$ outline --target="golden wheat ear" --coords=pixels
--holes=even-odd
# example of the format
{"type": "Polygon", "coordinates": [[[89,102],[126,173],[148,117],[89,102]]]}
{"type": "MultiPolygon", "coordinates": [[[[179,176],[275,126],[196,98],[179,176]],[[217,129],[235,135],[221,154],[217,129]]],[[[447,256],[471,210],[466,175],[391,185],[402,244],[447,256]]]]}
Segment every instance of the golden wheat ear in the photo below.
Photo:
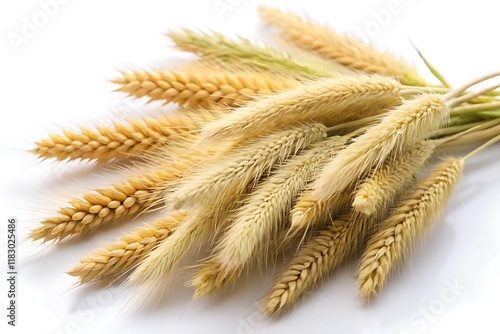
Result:
{"type": "Polygon", "coordinates": [[[264,300],[264,311],[267,316],[276,316],[296,304],[301,297],[311,290],[332,271],[357,251],[364,239],[366,233],[374,223],[374,218],[349,213],[333,220],[331,224],[311,237],[304,245],[286,268],[276,279],[264,300]]]}
{"type": "Polygon", "coordinates": [[[352,194],[353,189],[349,189],[341,193],[331,197],[326,200],[317,200],[313,195],[313,191],[310,186],[301,194],[290,212],[290,227],[287,235],[287,239],[292,239],[301,234],[305,237],[308,232],[316,230],[334,217],[336,217],[347,210],[352,202],[353,199],[352,194]]]}
{"type": "Polygon", "coordinates": [[[363,298],[369,299],[377,293],[383,286],[389,273],[394,265],[403,258],[412,247],[416,238],[431,229],[436,219],[443,210],[454,188],[458,182],[462,174],[464,159],[449,158],[438,166],[412,190],[404,200],[400,202],[391,214],[381,225],[376,233],[371,237],[364,253],[360,259],[358,273],[359,292],[363,298]]]}
{"type": "Polygon", "coordinates": [[[81,259],[79,264],[67,272],[68,274],[79,278],[80,284],[92,282],[105,278],[111,278],[120,277],[135,267],[155,248],[165,239],[171,235],[179,225],[186,218],[188,211],[178,211],[156,220],[154,222],[135,229],[119,238],[119,240],[107,244],[103,247],[94,251],[88,256],[81,259]]]}
{"type": "Polygon", "coordinates": [[[195,112],[190,110],[189,112],[181,111],[181,115],[166,115],[156,118],[145,117],[138,120],[131,120],[125,123],[114,122],[112,126],[98,126],[94,129],[81,126],[79,132],[64,129],[62,134],[48,134],[49,138],[36,142],[36,148],[31,151],[41,158],[46,159],[53,158],[57,160],[94,160],[101,163],[114,159],[122,159],[145,156],[149,153],[170,142],[173,138],[191,136],[200,130],[202,124],[215,120],[220,112],[216,112],[199,110],[195,112]]]}
{"type": "Polygon", "coordinates": [[[369,216],[375,213],[381,208],[385,207],[391,203],[393,198],[402,190],[411,185],[416,175],[423,167],[434,151],[437,144],[431,141],[423,140],[408,148],[400,155],[390,156],[384,163],[381,168],[374,171],[357,185],[354,195],[352,206],[355,211],[369,216]]]}
{"type": "Polygon", "coordinates": [[[248,66],[252,68],[258,68],[267,71],[277,71],[293,75],[302,76],[323,77],[332,75],[339,71],[338,67],[331,65],[319,58],[288,52],[276,50],[272,47],[258,43],[255,43],[247,39],[240,37],[234,40],[215,32],[205,33],[184,28],[179,31],[167,33],[170,38],[178,48],[185,51],[192,52],[203,58],[207,58],[214,57],[228,63],[234,63],[248,66]]]}
{"type": "Polygon", "coordinates": [[[312,123],[293,127],[246,143],[245,146],[235,148],[232,154],[214,163],[211,168],[199,168],[183,178],[173,195],[166,198],[166,203],[174,203],[174,208],[180,208],[184,206],[195,206],[201,203],[216,203],[219,199],[238,192],[238,190],[244,187],[270,170],[274,164],[284,162],[288,157],[296,154],[302,149],[326,137],[326,127],[317,123],[312,123]]]}
{"type": "Polygon", "coordinates": [[[270,94],[271,92],[283,90],[294,87],[299,83],[294,79],[273,75],[263,72],[231,73],[202,69],[195,72],[183,73],[173,71],[161,72],[144,71],[122,72],[122,76],[111,81],[121,86],[116,90],[138,98],[148,97],[150,101],[158,100],[168,102],[173,102],[183,106],[195,107],[199,106],[209,108],[214,104],[236,107],[241,105],[257,96],[270,94]]]}
{"type": "Polygon", "coordinates": [[[164,194],[164,189],[158,189],[159,185],[167,188],[168,182],[176,179],[190,166],[182,161],[176,162],[169,161],[165,164],[159,164],[147,170],[131,176],[125,180],[109,187],[97,189],[69,202],[69,206],[58,209],[58,215],[43,220],[40,225],[30,232],[29,238],[35,241],[40,240],[44,242],[53,240],[59,241],[72,236],[78,236],[137,213],[150,210],[160,203],[160,196],[164,194]]]}
{"type": "Polygon", "coordinates": [[[398,78],[400,82],[406,85],[425,86],[427,85],[426,81],[418,74],[416,70],[401,59],[399,59],[390,54],[379,51],[355,38],[338,33],[327,26],[308,21],[292,13],[284,12],[274,8],[261,6],[258,11],[261,17],[265,22],[277,27],[281,30],[282,36],[288,41],[305,50],[313,51],[325,58],[339,63],[345,66],[358,70],[390,76],[398,78]]]}
{"type": "Polygon", "coordinates": [[[392,153],[399,155],[405,146],[410,146],[417,141],[426,137],[428,133],[440,127],[449,116],[449,107],[442,95],[424,94],[412,100],[405,100],[403,104],[394,108],[383,117],[380,123],[371,127],[344,150],[339,153],[331,162],[326,165],[321,174],[315,182],[313,196],[318,200],[327,200],[345,190],[367,174],[372,169],[379,169],[388,156],[392,153]]]}
{"type": "Polygon", "coordinates": [[[400,84],[396,81],[384,76],[361,74],[356,74],[332,78],[319,79],[301,85],[294,89],[263,97],[216,121],[206,125],[203,129],[201,136],[202,140],[222,140],[229,137],[241,137],[248,138],[271,132],[293,124],[315,121],[331,126],[379,114],[401,103],[400,90],[400,84]]]}

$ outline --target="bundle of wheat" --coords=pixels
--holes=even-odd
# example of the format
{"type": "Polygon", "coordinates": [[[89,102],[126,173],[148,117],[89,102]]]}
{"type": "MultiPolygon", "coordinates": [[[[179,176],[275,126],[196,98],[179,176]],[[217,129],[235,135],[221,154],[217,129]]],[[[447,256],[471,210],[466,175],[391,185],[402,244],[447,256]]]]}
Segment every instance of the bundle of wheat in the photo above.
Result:
{"type": "Polygon", "coordinates": [[[279,28],[286,39],[300,49],[279,50],[241,38],[234,41],[216,33],[204,33],[186,29],[168,34],[179,49],[196,54],[199,58],[185,71],[145,71],[123,72],[121,77],[113,80],[121,93],[179,105],[178,115],[167,115],[115,124],[111,127],[81,128],[79,132],[64,130],[38,142],[33,152],[43,159],[112,161],[141,157],[136,173],[121,182],[72,200],[54,216],[46,219],[30,233],[31,240],[45,242],[82,237],[88,232],[131,215],[161,207],[165,210],[164,217],[136,229],[82,259],[79,264],[68,272],[83,284],[110,277],[129,275],[127,282],[146,298],[166,284],[180,260],[203,245],[211,253],[190,282],[197,296],[212,294],[234,283],[243,272],[261,267],[281,253],[291,255],[289,264],[276,279],[265,298],[263,308],[266,314],[274,316],[289,308],[341,264],[357,254],[361,254],[357,271],[360,295],[368,300],[381,290],[394,266],[401,262],[417,239],[431,229],[459,180],[467,159],[500,139],[500,98],[495,86],[472,92],[470,88],[498,74],[492,74],[455,89],[424,59],[442,85],[432,87],[406,62],[329,28],[276,9],[262,7],[259,12],[266,22],[279,28]],[[439,152],[436,148],[470,143],[489,140],[462,158],[448,158],[431,169],[427,176],[420,179],[420,173],[439,152]]]}

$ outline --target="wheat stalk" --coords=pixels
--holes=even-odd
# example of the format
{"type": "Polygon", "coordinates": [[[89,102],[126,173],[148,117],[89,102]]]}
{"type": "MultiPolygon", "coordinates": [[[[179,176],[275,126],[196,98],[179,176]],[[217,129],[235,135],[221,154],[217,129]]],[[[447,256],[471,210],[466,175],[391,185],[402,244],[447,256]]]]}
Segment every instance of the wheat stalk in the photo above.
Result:
{"type": "Polygon", "coordinates": [[[402,60],[395,57],[388,53],[379,51],[355,38],[335,32],[327,26],[305,20],[294,14],[267,7],[259,7],[259,14],[264,21],[279,28],[286,39],[304,50],[312,51],[316,52],[323,57],[334,61],[351,68],[358,70],[396,77],[404,84],[419,86],[425,86],[427,81],[420,77],[415,69],[402,60]]]}
{"type": "Polygon", "coordinates": [[[293,54],[282,51],[279,51],[272,47],[255,43],[245,38],[239,37],[235,41],[223,35],[212,31],[210,34],[184,28],[178,32],[170,32],[168,35],[179,49],[194,53],[201,57],[208,58],[214,57],[228,63],[234,63],[247,65],[253,68],[258,68],[268,71],[278,70],[298,75],[315,76],[321,77],[332,75],[334,71],[331,66],[322,62],[321,59],[315,59],[310,56],[306,59],[302,59],[293,54]]]}
{"type": "Polygon", "coordinates": [[[238,106],[252,99],[256,96],[265,95],[275,91],[285,90],[294,87],[298,84],[297,80],[262,72],[231,73],[200,69],[195,72],[183,73],[172,71],[161,71],[157,72],[145,71],[122,72],[122,76],[111,81],[121,86],[116,90],[140,98],[146,96],[152,101],[157,100],[176,103],[180,105],[193,107],[198,106],[210,108],[214,104],[233,106],[238,106]]]}
{"type": "Polygon", "coordinates": [[[330,126],[382,113],[387,109],[400,103],[400,87],[399,83],[389,78],[375,75],[359,74],[332,78],[319,79],[290,90],[264,97],[250,103],[241,109],[205,126],[202,133],[202,139],[218,139],[230,136],[238,136],[245,137],[254,136],[295,123],[315,121],[330,126]]]}
{"type": "Polygon", "coordinates": [[[266,296],[264,303],[264,312],[269,316],[275,316],[294,305],[305,293],[309,291],[321,280],[342,263],[360,247],[366,233],[373,223],[373,219],[362,215],[355,215],[347,214],[336,219],[327,227],[309,239],[282,273],[278,277],[266,296]]]}
{"type": "Polygon", "coordinates": [[[131,232],[124,235],[114,242],[107,244],[103,247],[94,251],[89,255],[80,260],[79,264],[67,272],[68,274],[79,278],[81,284],[95,281],[109,277],[119,277],[138,265],[154,248],[166,238],[170,236],[187,215],[188,211],[178,211],[169,214],[168,216],[160,218],[151,223],[135,229],[131,232]]]}
{"type": "Polygon", "coordinates": [[[344,143],[346,139],[342,137],[332,137],[315,144],[301,154],[292,158],[272,175],[257,186],[244,200],[244,205],[233,215],[231,225],[216,246],[213,252],[212,259],[204,265],[193,281],[193,285],[197,287],[196,296],[202,295],[214,292],[217,287],[221,288],[237,279],[240,273],[254,260],[264,261],[272,251],[276,249],[275,244],[278,233],[284,229],[287,220],[286,216],[290,209],[294,200],[310,180],[317,169],[317,165],[335,153],[344,143]],[[214,280],[209,283],[205,280],[214,280]]]}
{"type": "Polygon", "coordinates": [[[367,247],[360,261],[358,272],[359,292],[365,299],[369,299],[382,288],[394,264],[401,260],[414,243],[416,237],[429,230],[445,206],[462,173],[464,160],[462,159],[449,158],[436,167],[429,175],[418,184],[381,225],[376,233],[370,239],[367,247]]]}
{"type": "Polygon", "coordinates": [[[167,115],[157,118],[145,117],[139,120],[131,120],[124,124],[115,122],[112,126],[98,126],[94,129],[81,127],[79,132],[64,129],[62,134],[49,134],[49,138],[36,142],[36,147],[32,152],[44,159],[54,158],[58,160],[95,160],[103,162],[113,159],[124,159],[133,156],[141,156],[148,152],[168,143],[173,137],[193,135],[200,128],[201,124],[216,119],[216,115],[212,112],[200,110],[179,115],[167,115]]]}
{"type": "Polygon", "coordinates": [[[381,207],[387,206],[401,189],[405,189],[414,179],[416,174],[425,164],[432,154],[436,145],[431,141],[423,140],[408,148],[400,155],[389,157],[384,163],[381,168],[372,173],[360,182],[355,191],[352,205],[355,211],[362,213],[366,215],[371,215],[381,207]]]}
{"type": "Polygon", "coordinates": [[[322,124],[312,123],[297,126],[257,139],[243,147],[234,149],[234,153],[216,162],[209,168],[203,167],[184,177],[174,194],[166,199],[167,203],[175,203],[175,208],[179,208],[183,205],[195,205],[202,201],[209,203],[215,203],[218,199],[234,193],[267,171],[275,164],[283,161],[291,155],[295,154],[305,147],[326,137],[326,129],[322,124]]]}
{"type": "Polygon", "coordinates": [[[340,152],[331,162],[326,165],[321,174],[315,182],[313,196],[319,200],[326,200],[330,197],[339,193],[367,174],[373,168],[378,169],[392,151],[399,155],[403,148],[426,136],[429,132],[438,128],[448,116],[449,109],[442,95],[426,94],[411,100],[407,100],[400,106],[394,108],[382,119],[380,123],[371,127],[344,150],[340,152]]]}

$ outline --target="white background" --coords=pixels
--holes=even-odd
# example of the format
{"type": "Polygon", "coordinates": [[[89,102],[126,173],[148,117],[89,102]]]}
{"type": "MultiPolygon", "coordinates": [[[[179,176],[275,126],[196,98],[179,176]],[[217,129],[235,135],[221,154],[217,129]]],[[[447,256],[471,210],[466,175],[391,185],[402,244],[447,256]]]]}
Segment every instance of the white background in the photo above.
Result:
{"type": "MultiPolygon", "coordinates": [[[[30,21],[43,9],[37,0],[2,1],[0,5],[0,71],[1,197],[0,202],[2,227],[9,216],[16,216],[20,222],[19,235],[25,236],[31,224],[48,215],[70,196],[120,178],[116,172],[102,178],[103,170],[89,164],[58,164],[52,161],[39,162],[24,150],[32,147],[32,142],[63,126],[106,122],[129,109],[141,113],[142,103],[123,99],[107,81],[117,74],[117,70],[131,67],[152,68],[176,67],[175,60],[187,56],[172,51],[163,32],[183,25],[191,27],[208,27],[227,34],[237,34],[272,41],[273,36],[257,18],[256,3],[266,3],[308,14],[341,30],[366,35],[373,44],[391,50],[415,63],[424,75],[428,75],[408,42],[409,37],[453,84],[459,84],[500,68],[498,40],[498,9],[493,1],[399,1],[398,12],[377,21],[377,13],[390,8],[390,1],[255,1],[251,0],[159,1],[66,1],[37,33],[16,49],[9,41],[8,34],[20,34],[25,18],[30,21]],[[222,3],[230,7],[224,12],[217,11],[215,5],[222,3]]],[[[180,272],[161,302],[155,308],[124,315],[118,311],[129,291],[117,284],[101,291],[102,286],[75,288],[76,280],[64,274],[80,257],[107,240],[112,240],[142,219],[101,231],[84,240],[45,249],[23,242],[19,259],[18,306],[18,326],[14,329],[6,325],[6,281],[2,277],[0,286],[1,332],[14,333],[119,333],[159,332],[178,333],[273,333],[279,331],[290,333],[391,333],[496,332],[498,328],[498,279],[500,272],[500,160],[500,145],[496,145],[469,161],[461,184],[434,232],[372,305],[364,305],[356,296],[354,263],[345,266],[299,304],[293,312],[276,320],[265,320],[256,304],[271,283],[273,271],[244,278],[233,290],[214,298],[191,301],[192,290],[182,286],[191,272],[180,272]],[[461,285],[460,291],[454,293],[447,287],[451,284],[461,285]]],[[[6,228],[2,228],[1,268],[5,268],[5,240],[6,228]]]]}

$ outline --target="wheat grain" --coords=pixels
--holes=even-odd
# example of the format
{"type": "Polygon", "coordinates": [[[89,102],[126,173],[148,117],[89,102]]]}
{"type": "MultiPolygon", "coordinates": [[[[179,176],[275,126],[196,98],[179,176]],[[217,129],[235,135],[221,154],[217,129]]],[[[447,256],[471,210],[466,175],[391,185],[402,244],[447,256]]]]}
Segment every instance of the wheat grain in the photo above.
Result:
{"type": "Polygon", "coordinates": [[[330,126],[382,113],[387,109],[400,103],[400,87],[399,83],[389,78],[375,75],[360,74],[331,78],[320,79],[300,86],[294,89],[263,97],[246,105],[241,109],[205,126],[202,133],[202,139],[218,139],[230,136],[252,137],[295,123],[315,121],[330,126]]]}
{"type": "Polygon", "coordinates": [[[275,316],[294,305],[305,293],[309,291],[321,280],[342,263],[360,247],[366,233],[373,223],[373,219],[362,215],[355,215],[347,214],[336,219],[327,227],[309,239],[282,273],[278,277],[265,298],[264,305],[264,312],[269,316],[275,316]]]}
{"type": "Polygon", "coordinates": [[[235,41],[221,34],[215,32],[205,33],[184,28],[178,32],[172,32],[168,34],[177,47],[185,51],[192,52],[201,57],[209,58],[214,57],[228,63],[234,63],[247,65],[253,68],[259,68],[268,71],[278,70],[292,73],[297,75],[316,76],[320,77],[329,76],[335,73],[335,69],[319,60],[309,57],[302,59],[289,53],[277,50],[272,47],[255,43],[247,39],[240,37],[235,41]]]}
{"type": "Polygon", "coordinates": [[[449,110],[442,95],[426,94],[404,102],[401,106],[394,108],[382,119],[380,123],[371,127],[362,135],[357,138],[349,147],[342,151],[329,163],[325,167],[315,183],[313,195],[317,200],[326,200],[330,197],[342,191],[364,176],[373,168],[377,170],[392,151],[399,155],[404,146],[410,145],[416,141],[427,136],[429,132],[438,128],[448,116],[449,110]]]}
{"type": "Polygon", "coordinates": [[[400,203],[386,220],[382,223],[377,232],[370,239],[367,247],[360,261],[358,272],[359,293],[368,300],[382,288],[394,264],[401,260],[414,243],[416,237],[429,230],[439,215],[443,210],[450,196],[462,173],[464,160],[462,159],[449,158],[440,164],[412,190],[406,198],[400,203]]]}
{"type": "Polygon", "coordinates": [[[139,120],[131,120],[126,123],[113,123],[113,126],[98,126],[94,129],[81,127],[79,132],[64,129],[62,134],[49,134],[49,138],[36,142],[36,147],[32,152],[44,159],[54,158],[58,160],[96,160],[101,163],[113,159],[124,159],[133,156],[141,156],[169,142],[175,136],[190,136],[200,129],[201,124],[216,119],[214,112],[199,110],[199,111],[186,113],[179,116],[167,115],[157,118],[145,117],[139,120]]]}
{"type": "Polygon", "coordinates": [[[391,203],[397,193],[411,184],[416,174],[425,164],[434,151],[435,143],[429,141],[423,140],[410,147],[400,155],[389,157],[384,163],[381,168],[362,180],[355,190],[354,199],[352,205],[355,211],[362,213],[366,215],[371,215],[381,207],[384,207],[391,203]]]}
{"type": "Polygon", "coordinates": [[[178,211],[169,214],[167,217],[160,218],[151,223],[135,229],[131,232],[124,235],[114,242],[107,244],[103,247],[94,251],[88,256],[80,260],[79,264],[67,272],[69,275],[78,277],[81,284],[83,284],[109,277],[119,277],[138,265],[159,243],[173,233],[177,227],[187,215],[187,211],[178,211]]]}
{"type": "Polygon", "coordinates": [[[425,86],[427,81],[420,77],[415,69],[402,60],[395,57],[388,53],[379,51],[355,38],[345,35],[336,32],[327,26],[305,20],[294,14],[267,7],[259,7],[259,14],[266,22],[279,28],[286,39],[303,49],[316,52],[323,57],[334,61],[351,68],[358,70],[396,77],[404,84],[419,86],[425,86]]]}
{"type": "Polygon", "coordinates": [[[176,209],[184,205],[197,205],[201,201],[214,204],[218,199],[234,193],[252,181],[257,179],[264,173],[270,170],[273,165],[284,161],[291,155],[295,154],[305,147],[326,137],[326,128],[322,125],[314,123],[293,127],[262,138],[257,139],[243,147],[233,149],[234,154],[219,160],[209,168],[203,167],[184,177],[173,195],[166,199],[166,203],[174,203],[176,209]]]}
{"type": "Polygon", "coordinates": [[[294,87],[299,83],[295,80],[266,73],[251,72],[243,73],[228,73],[201,69],[195,72],[183,73],[174,71],[162,72],[142,71],[122,72],[122,76],[111,81],[121,86],[116,90],[140,98],[146,96],[151,100],[162,100],[166,102],[173,102],[181,105],[193,107],[198,106],[209,108],[215,104],[231,106],[238,106],[252,99],[256,96],[265,95],[275,91],[284,90],[294,87]]]}

